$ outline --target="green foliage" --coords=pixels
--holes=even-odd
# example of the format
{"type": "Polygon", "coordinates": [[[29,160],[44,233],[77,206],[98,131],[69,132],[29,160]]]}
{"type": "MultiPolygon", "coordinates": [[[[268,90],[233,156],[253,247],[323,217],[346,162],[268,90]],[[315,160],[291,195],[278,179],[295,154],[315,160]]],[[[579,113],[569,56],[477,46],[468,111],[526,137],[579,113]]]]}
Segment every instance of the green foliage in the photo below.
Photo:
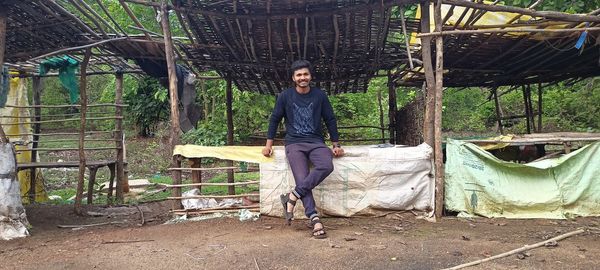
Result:
{"type": "Polygon", "coordinates": [[[465,89],[457,89],[447,90],[444,96],[443,104],[442,125],[443,130],[450,131],[460,131],[483,132],[486,130],[485,124],[489,122],[488,117],[494,113],[494,104],[486,101],[489,91],[478,88],[467,88],[465,89]]]}
{"type": "Polygon", "coordinates": [[[124,100],[129,105],[126,110],[126,112],[136,127],[139,135],[143,137],[152,136],[160,122],[168,119],[169,113],[169,105],[166,99],[166,95],[167,90],[160,85],[157,80],[149,77],[145,77],[138,82],[138,88],[134,91],[129,91],[124,94],[124,100]]]}

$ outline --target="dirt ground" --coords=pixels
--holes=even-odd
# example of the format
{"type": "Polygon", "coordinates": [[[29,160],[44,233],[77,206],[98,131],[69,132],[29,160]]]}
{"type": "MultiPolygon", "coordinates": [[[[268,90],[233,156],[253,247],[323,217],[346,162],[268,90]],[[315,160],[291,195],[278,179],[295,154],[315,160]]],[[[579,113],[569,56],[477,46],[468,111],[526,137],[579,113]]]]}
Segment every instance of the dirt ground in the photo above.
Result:
{"type": "Polygon", "coordinates": [[[53,206],[39,205],[27,207],[28,218],[32,226],[30,237],[0,243],[0,269],[386,269],[440,269],[485,258],[530,244],[536,243],[583,227],[587,232],[559,241],[556,247],[542,247],[475,266],[467,269],[597,269],[600,264],[600,218],[580,218],[573,220],[543,220],[463,219],[448,217],[434,224],[417,218],[412,213],[394,213],[380,218],[324,218],[329,238],[324,240],[311,239],[305,220],[298,220],[290,227],[283,225],[283,219],[263,216],[257,221],[242,222],[234,218],[221,218],[202,221],[163,225],[169,218],[167,201],[136,206],[105,208],[96,206],[86,209],[95,216],[81,217],[74,215],[70,205],[53,206]],[[60,228],[56,225],[92,224],[111,223],[101,226],[74,228],[60,228]],[[142,227],[140,211],[144,214],[144,223],[142,227]]]}

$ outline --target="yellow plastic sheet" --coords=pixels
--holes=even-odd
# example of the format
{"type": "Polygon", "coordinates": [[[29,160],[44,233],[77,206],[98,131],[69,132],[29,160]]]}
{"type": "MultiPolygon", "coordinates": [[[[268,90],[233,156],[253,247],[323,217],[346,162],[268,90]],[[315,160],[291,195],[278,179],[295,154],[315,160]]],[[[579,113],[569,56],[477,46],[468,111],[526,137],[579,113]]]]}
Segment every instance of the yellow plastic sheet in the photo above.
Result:
{"type": "Polygon", "coordinates": [[[478,146],[481,148],[485,150],[490,150],[501,149],[507,147],[514,136],[515,135],[502,135],[492,138],[490,138],[490,140],[501,141],[505,141],[508,143],[492,143],[478,146]]]}
{"type": "Polygon", "coordinates": [[[216,147],[193,145],[177,145],[173,151],[173,155],[180,155],[189,158],[199,158],[212,157],[226,160],[241,161],[255,163],[273,162],[273,157],[268,158],[262,155],[263,146],[226,146],[216,147]]]}
{"type": "MultiPolygon", "coordinates": [[[[11,142],[32,142],[32,135],[18,135],[21,134],[31,134],[31,124],[24,124],[16,125],[20,122],[29,122],[28,118],[16,118],[19,117],[30,117],[29,109],[23,108],[5,107],[0,109],[0,116],[11,116],[10,118],[2,117],[0,120],[3,128],[7,136],[11,142]]],[[[26,81],[17,77],[10,77],[10,88],[8,94],[6,105],[21,106],[29,106],[27,92],[26,81]]],[[[30,189],[30,170],[23,170],[18,173],[18,178],[20,185],[21,196],[24,202],[29,202],[28,193],[30,189]]],[[[35,202],[42,202],[48,200],[48,196],[44,187],[44,180],[39,168],[36,172],[36,192],[35,202]]],[[[26,163],[31,162],[31,151],[17,152],[17,163],[26,163]]],[[[24,150],[28,149],[28,145],[15,145],[15,150],[24,150]]],[[[11,75],[16,75],[16,73],[11,73],[11,75]]]]}
{"type": "MultiPolygon", "coordinates": [[[[532,20],[533,17],[516,13],[504,12],[486,12],[473,24],[479,28],[496,29],[501,29],[506,28],[506,24],[510,23],[512,24],[532,20]]],[[[450,17],[446,20],[445,25],[457,25],[459,28],[465,24],[467,20],[476,10],[459,6],[455,6],[450,17]],[[464,19],[460,20],[461,17],[464,19]]],[[[562,22],[548,22],[548,28],[554,28],[558,29],[568,27],[570,27],[568,23],[562,22]]],[[[533,34],[530,38],[539,40],[543,40],[554,35],[549,33],[542,34],[533,34]]],[[[441,8],[442,18],[446,18],[452,6],[451,5],[443,4],[441,8]]],[[[410,41],[411,44],[421,44],[420,39],[416,37],[418,33],[412,33],[410,41]]],[[[537,24],[530,26],[523,26],[511,27],[511,29],[534,29],[539,27],[541,25],[537,24]]],[[[527,35],[530,33],[522,32],[509,32],[509,34],[518,36],[523,35],[527,35]]],[[[416,12],[416,18],[421,19],[421,10],[419,5],[416,12]]],[[[435,28],[435,24],[433,19],[430,19],[430,29],[433,32],[435,28]]],[[[430,18],[434,17],[434,9],[433,4],[431,4],[430,11],[430,18]]],[[[485,4],[494,4],[490,1],[484,1],[485,4]]]]}

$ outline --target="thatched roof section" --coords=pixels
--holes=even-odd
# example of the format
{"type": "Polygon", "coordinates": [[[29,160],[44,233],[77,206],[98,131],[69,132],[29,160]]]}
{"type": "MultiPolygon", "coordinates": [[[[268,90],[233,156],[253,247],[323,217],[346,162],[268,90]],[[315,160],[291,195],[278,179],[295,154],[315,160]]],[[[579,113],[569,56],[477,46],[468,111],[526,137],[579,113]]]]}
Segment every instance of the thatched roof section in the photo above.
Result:
{"type": "Polygon", "coordinates": [[[80,45],[87,40],[91,40],[95,33],[90,28],[83,24],[79,24],[77,20],[73,20],[73,15],[61,6],[52,1],[25,1],[11,0],[4,4],[8,14],[6,44],[7,42],[5,57],[7,62],[13,62],[24,61],[36,56],[55,51],[66,47],[70,47],[80,45]]]}
{"type": "MultiPolygon", "coordinates": [[[[122,57],[136,54],[132,51],[141,52],[146,56],[164,58],[164,46],[154,46],[150,49],[146,49],[147,43],[140,43],[149,40],[142,36],[129,36],[126,40],[122,33],[111,33],[91,23],[84,21],[81,13],[72,12],[77,9],[73,4],[53,1],[34,0],[28,1],[8,0],[3,3],[7,13],[7,28],[5,62],[12,67],[25,72],[37,73],[37,65],[43,60],[44,56],[68,55],[79,60],[83,59],[83,47],[89,45],[98,44],[93,50],[88,72],[101,73],[108,67],[113,70],[136,71],[135,65],[128,64],[122,57]],[[72,49],[81,47],[82,49],[72,49]]],[[[78,4],[77,8],[81,8],[78,4]]]]}
{"type": "MultiPolygon", "coordinates": [[[[290,63],[299,59],[307,59],[313,63],[316,83],[331,93],[356,92],[365,92],[369,81],[380,70],[390,70],[407,61],[406,48],[399,36],[402,30],[397,6],[418,1],[400,0],[328,1],[318,0],[296,1],[225,1],[192,0],[184,1],[174,9],[182,14],[184,24],[189,28],[194,40],[193,44],[186,49],[186,53],[196,66],[203,68],[213,68],[224,76],[232,78],[239,89],[271,94],[277,93],[289,86],[291,81],[288,69],[290,63]]],[[[417,29],[413,20],[408,22],[409,31],[417,29]]]]}
{"type": "MultiPolygon", "coordinates": [[[[507,85],[523,85],[539,83],[552,83],[569,79],[574,80],[600,75],[599,61],[600,57],[600,40],[598,40],[598,29],[588,32],[583,48],[574,48],[583,31],[574,30],[586,27],[585,23],[539,17],[533,17],[516,14],[508,15],[476,8],[459,10],[459,5],[446,5],[445,11],[442,15],[446,20],[442,31],[447,31],[444,36],[444,87],[484,86],[491,87],[507,85]],[[495,24],[481,21],[484,14],[507,17],[508,21],[503,24],[495,24]],[[462,20],[458,23],[449,21],[450,16],[461,16],[462,20]]],[[[405,66],[399,69],[395,81],[401,85],[421,86],[426,77],[420,70],[411,70],[405,66]]],[[[421,49],[416,51],[416,58],[420,58],[421,49]]],[[[596,23],[591,23],[587,27],[594,27],[596,23]]],[[[435,51],[434,45],[431,51],[435,51]]]]}

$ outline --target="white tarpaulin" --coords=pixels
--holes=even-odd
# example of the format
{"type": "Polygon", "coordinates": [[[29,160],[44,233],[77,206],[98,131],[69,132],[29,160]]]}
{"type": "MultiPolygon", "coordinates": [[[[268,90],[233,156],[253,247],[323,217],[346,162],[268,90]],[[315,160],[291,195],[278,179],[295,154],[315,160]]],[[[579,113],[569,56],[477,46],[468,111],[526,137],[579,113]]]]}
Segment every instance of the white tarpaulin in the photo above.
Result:
{"type": "MultiPolygon", "coordinates": [[[[364,146],[351,146],[345,147],[345,155],[341,158],[334,158],[334,170],[313,192],[319,213],[334,216],[373,215],[395,210],[421,210],[431,217],[434,207],[434,186],[432,148],[425,143],[415,147],[398,146],[392,147],[364,146]]],[[[275,147],[274,152],[274,162],[260,164],[260,188],[261,214],[272,216],[283,216],[283,211],[280,199],[280,195],[291,191],[295,185],[293,177],[285,155],[283,147],[275,147]]],[[[295,212],[295,218],[304,217],[304,210],[301,203],[298,203],[295,212]]]]}
{"type": "Polygon", "coordinates": [[[24,237],[29,235],[27,228],[29,224],[26,218],[25,211],[21,201],[20,190],[20,185],[16,178],[16,162],[13,148],[11,144],[0,143],[0,240],[10,240],[15,238],[24,237]]]}

